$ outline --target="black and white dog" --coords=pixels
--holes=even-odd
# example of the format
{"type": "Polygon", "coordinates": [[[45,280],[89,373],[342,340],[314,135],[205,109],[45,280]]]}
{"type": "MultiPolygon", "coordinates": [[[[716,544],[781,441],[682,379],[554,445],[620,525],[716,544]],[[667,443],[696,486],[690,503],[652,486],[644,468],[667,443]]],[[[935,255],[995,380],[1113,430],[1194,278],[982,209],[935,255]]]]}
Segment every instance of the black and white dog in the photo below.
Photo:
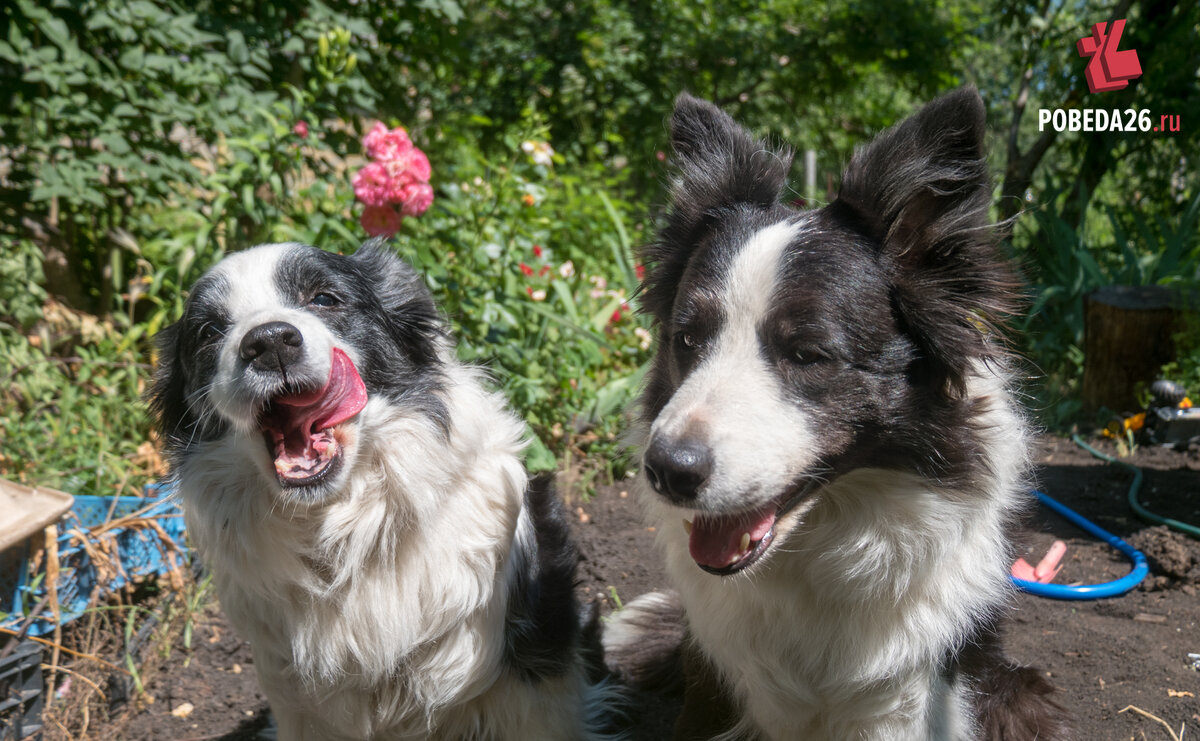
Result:
{"type": "Polygon", "coordinates": [[[271,244],[228,256],[203,277],[190,293],[183,318],[160,335],[160,359],[151,399],[183,502],[189,534],[212,573],[224,612],[252,644],[259,678],[284,739],[432,739],[463,740],[594,739],[609,692],[587,680],[580,658],[580,622],[573,591],[576,556],[559,503],[549,487],[528,484],[520,458],[522,427],[497,394],[485,389],[481,373],[459,363],[428,291],[417,274],[380,245],[368,244],[350,258],[295,244],[271,244]]]}
{"type": "Polygon", "coordinates": [[[681,601],[689,633],[684,649],[689,683],[676,737],[799,740],[1059,739],[1065,737],[1064,713],[1047,698],[1052,689],[1034,670],[1013,665],[999,650],[997,620],[1010,597],[1007,525],[1028,500],[1028,430],[1013,398],[1000,324],[1014,308],[1016,279],[987,215],[991,191],[984,151],[985,113],[978,93],[965,88],[936,100],[859,151],[847,167],[837,200],[821,210],[798,212],[780,204],[791,154],[756,140],[715,106],[685,95],[678,100],[670,128],[678,170],[666,223],[644,256],[650,268],[641,299],[657,326],[659,346],[644,395],[643,495],[678,596],[660,593],[635,601],[607,632],[605,642],[616,665],[648,647],[655,626],[681,601]]]}

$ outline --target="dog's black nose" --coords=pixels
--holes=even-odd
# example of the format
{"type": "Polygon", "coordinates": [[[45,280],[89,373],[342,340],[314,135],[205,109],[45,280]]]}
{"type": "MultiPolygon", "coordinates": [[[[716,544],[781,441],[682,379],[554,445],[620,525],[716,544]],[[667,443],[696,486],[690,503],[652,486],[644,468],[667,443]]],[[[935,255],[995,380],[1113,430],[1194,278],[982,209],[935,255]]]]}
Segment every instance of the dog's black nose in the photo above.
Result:
{"type": "Polygon", "coordinates": [[[296,327],[286,322],[274,321],[257,326],[245,334],[240,345],[240,358],[261,370],[280,371],[297,362],[302,356],[303,337],[296,327]]]}
{"type": "Polygon", "coordinates": [[[655,436],[645,452],[643,462],[649,482],[657,492],[676,503],[686,503],[695,499],[699,490],[711,475],[713,462],[710,449],[695,438],[687,437],[676,440],[667,440],[660,436],[655,436]]]}

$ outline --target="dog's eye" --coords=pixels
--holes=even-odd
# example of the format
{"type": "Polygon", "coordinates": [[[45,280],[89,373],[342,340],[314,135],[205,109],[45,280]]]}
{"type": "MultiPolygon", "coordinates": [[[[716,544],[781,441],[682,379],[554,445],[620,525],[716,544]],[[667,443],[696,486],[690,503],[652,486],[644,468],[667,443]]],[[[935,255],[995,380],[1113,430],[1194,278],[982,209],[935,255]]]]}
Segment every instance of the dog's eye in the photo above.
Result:
{"type": "Polygon", "coordinates": [[[789,359],[794,363],[798,365],[805,366],[811,365],[822,361],[828,359],[828,356],[815,346],[807,345],[797,345],[792,348],[789,359]]]}
{"type": "Polygon", "coordinates": [[[682,331],[676,333],[675,338],[676,343],[687,352],[693,352],[699,348],[703,343],[702,339],[691,333],[682,331]]]}
{"type": "Polygon", "coordinates": [[[331,307],[339,304],[340,302],[336,297],[329,293],[322,292],[313,296],[309,303],[314,306],[325,307],[331,307]]]}
{"type": "Polygon", "coordinates": [[[201,326],[198,333],[202,342],[206,344],[224,334],[222,326],[217,323],[212,321],[208,321],[201,326]]]}

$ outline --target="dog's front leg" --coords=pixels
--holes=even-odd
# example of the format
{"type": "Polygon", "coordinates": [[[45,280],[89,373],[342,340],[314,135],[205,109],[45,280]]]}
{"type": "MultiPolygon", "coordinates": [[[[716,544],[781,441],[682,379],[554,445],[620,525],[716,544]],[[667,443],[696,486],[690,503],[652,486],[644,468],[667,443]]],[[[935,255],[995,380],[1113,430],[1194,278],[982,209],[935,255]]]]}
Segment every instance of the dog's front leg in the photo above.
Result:
{"type": "Polygon", "coordinates": [[[682,648],[682,660],[685,683],[683,707],[674,730],[673,741],[708,741],[732,730],[739,716],[735,701],[720,679],[716,669],[689,636],[685,638],[682,648]]]}

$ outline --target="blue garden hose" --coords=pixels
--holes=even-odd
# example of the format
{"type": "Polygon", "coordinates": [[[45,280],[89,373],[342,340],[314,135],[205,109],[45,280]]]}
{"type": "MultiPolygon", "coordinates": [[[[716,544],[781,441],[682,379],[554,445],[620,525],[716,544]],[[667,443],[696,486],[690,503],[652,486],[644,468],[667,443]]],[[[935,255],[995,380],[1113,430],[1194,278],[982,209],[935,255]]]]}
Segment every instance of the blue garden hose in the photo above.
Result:
{"type": "Polygon", "coordinates": [[[1135,588],[1147,576],[1149,569],[1145,556],[1120,538],[1112,534],[1040,491],[1034,491],[1040,502],[1074,524],[1105,542],[1128,557],[1134,565],[1130,573],[1119,579],[1105,583],[1073,586],[1041,583],[1011,577],[1014,584],[1022,590],[1038,596],[1066,600],[1088,600],[1119,596],[1135,588]]]}

